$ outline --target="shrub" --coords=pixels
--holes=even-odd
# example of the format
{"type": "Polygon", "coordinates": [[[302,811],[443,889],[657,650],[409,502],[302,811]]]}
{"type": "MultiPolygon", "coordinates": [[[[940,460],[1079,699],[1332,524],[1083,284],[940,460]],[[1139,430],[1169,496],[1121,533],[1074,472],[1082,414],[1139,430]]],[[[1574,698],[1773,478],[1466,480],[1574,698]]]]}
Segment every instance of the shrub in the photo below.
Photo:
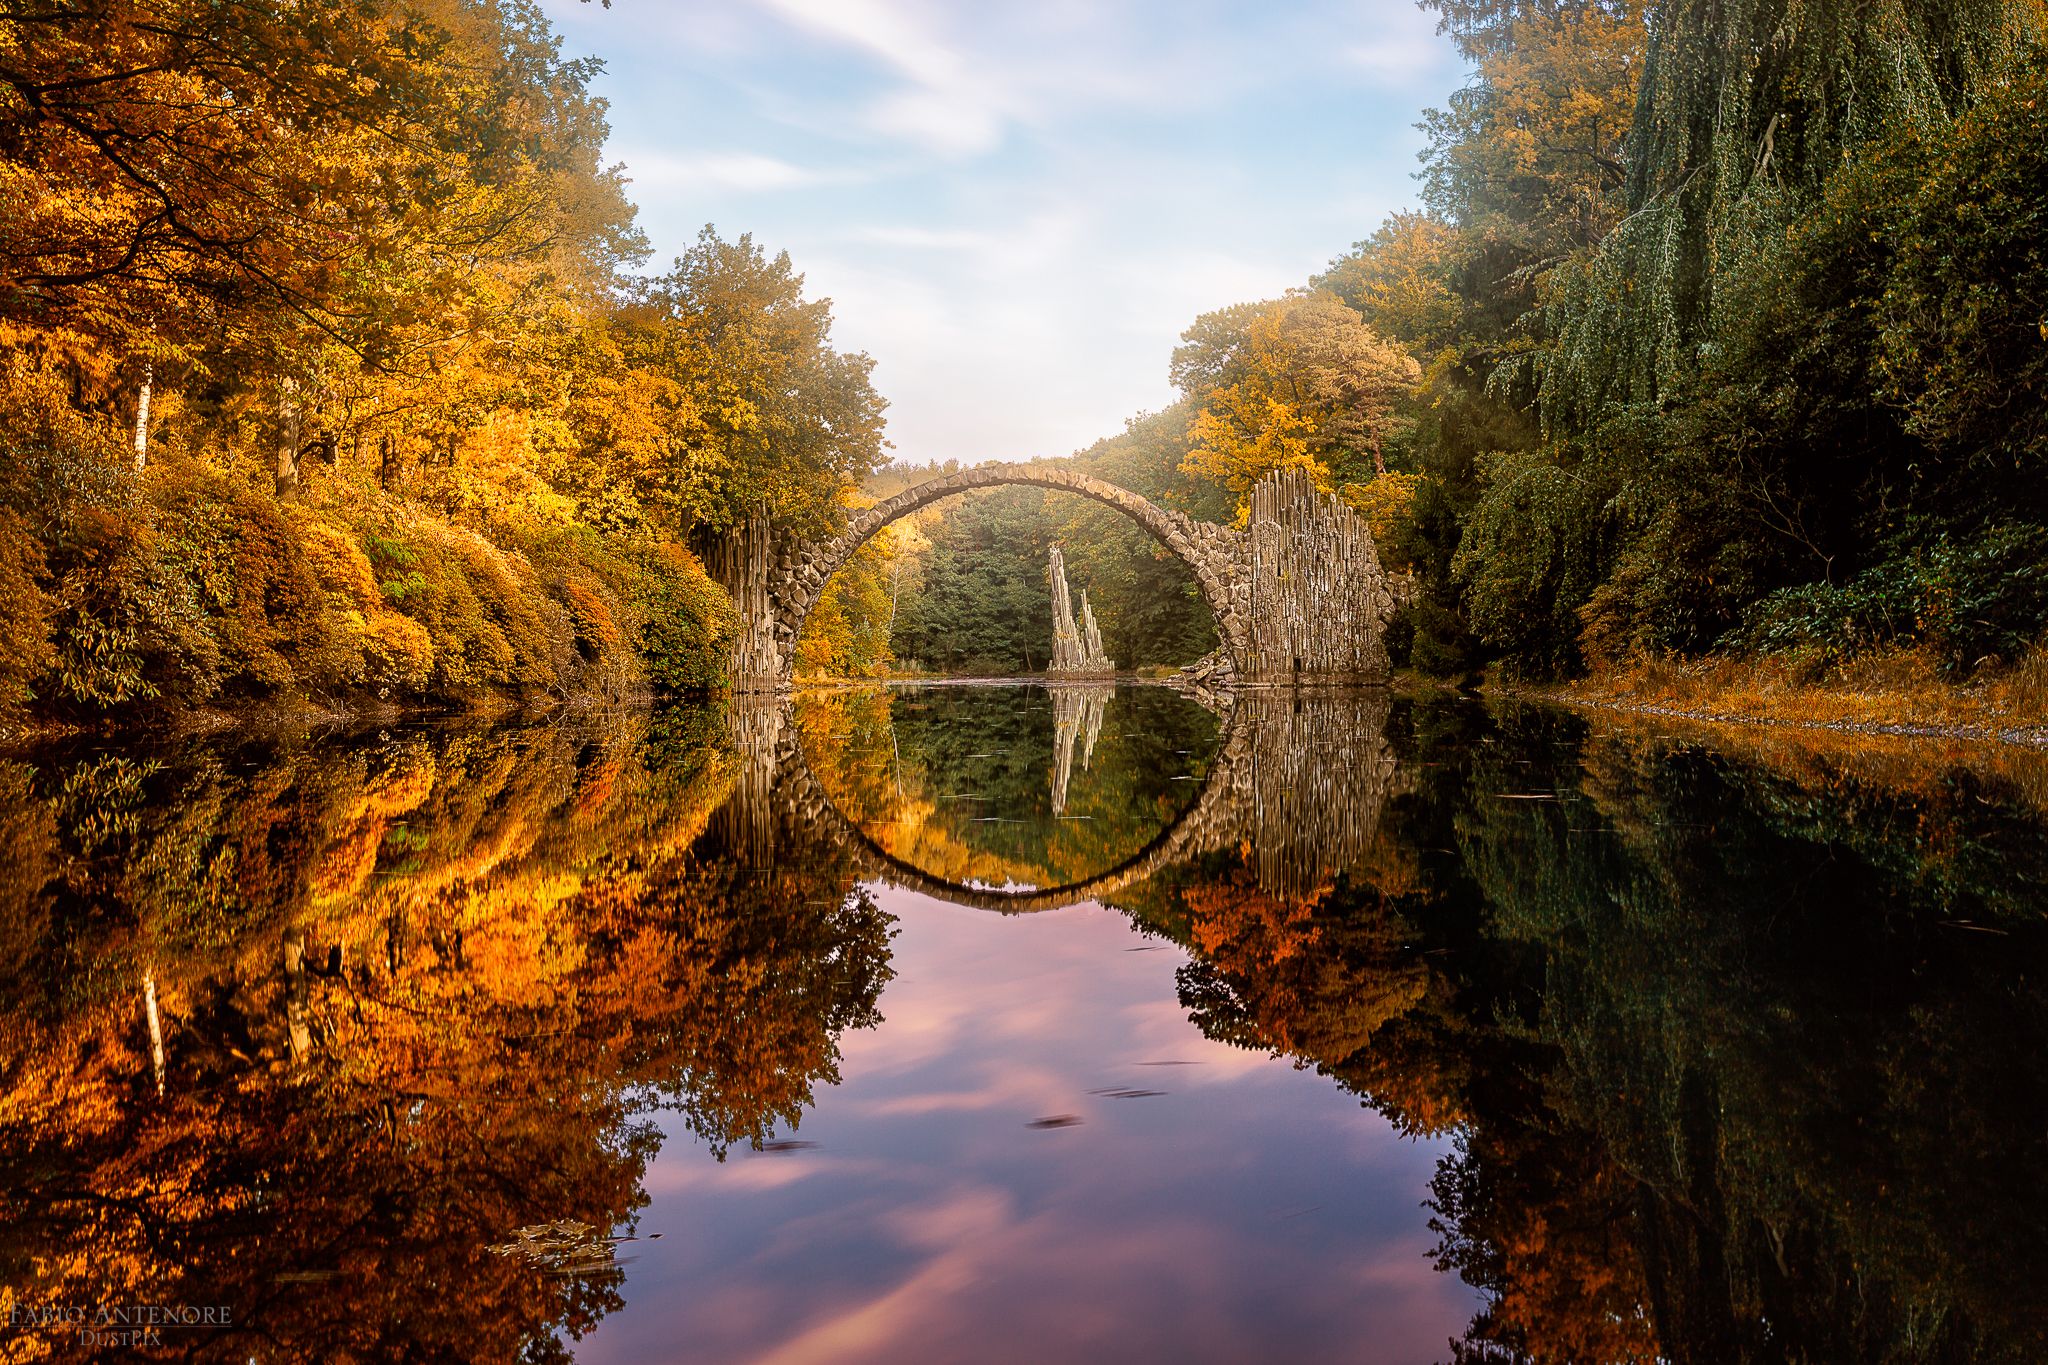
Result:
{"type": "Polygon", "coordinates": [[[641,618],[637,643],[655,687],[669,694],[718,690],[727,685],[727,657],[742,625],[730,594],[708,576],[699,560],[683,546],[660,539],[634,542],[626,552],[638,571],[632,582],[631,599],[641,618]]]}
{"type": "Polygon", "coordinates": [[[2048,215],[2048,54],[2037,51],[2029,63],[1995,86],[1943,136],[1905,149],[1920,176],[1902,203],[1891,205],[1885,230],[1893,262],[1875,313],[1881,325],[1884,396],[1905,410],[1908,429],[1945,454],[1984,457],[2006,466],[2025,465],[2034,477],[2048,448],[2048,215]]]}
{"type": "Polygon", "coordinates": [[[34,697],[33,683],[55,663],[50,621],[55,605],[41,587],[49,575],[41,546],[31,537],[26,522],[15,513],[0,508],[0,639],[6,640],[6,648],[0,651],[0,709],[13,707],[34,697]]]}
{"type": "Polygon", "coordinates": [[[571,634],[564,685],[575,691],[619,702],[649,691],[647,671],[634,646],[640,614],[629,599],[639,568],[611,542],[586,526],[556,525],[539,530],[498,527],[500,537],[517,542],[548,593],[562,604],[571,634]]]}
{"type": "Polygon", "coordinates": [[[688,691],[720,687],[738,620],[729,598],[680,545],[607,539],[588,527],[499,517],[494,539],[368,489],[330,485],[322,503],[278,500],[228,453],[198,460],[165,440],[139,475],[123,428],[79,403],[68,381],[16,353],[0,358],[0,629],[10,644],[0,659],[0,708],[29,702],[85,714],[122,710],[148,699],[184,706],[217,698],[376,692],[380,697],[453,699],[485,689],[561,695],[580,690],[619,701],[651,690],[688,691]]]}
{"type": "Polygon", "coordinates": [[[299,528],[308,563],[326,593],[330,627],[341,648],[355,661],[350,669],[354,679],[385,693],[424,693],[433,673],[434,654],[431,638],[420,624],[392,608],[386,600],[364,548],[347,531],[306,516],[299,528]]]}
{"type": "Polygon", "coordinates": [[[1462,587],[1471,630],[1516,673],[1548,675],[1569,671],[1577,664],[1578,609],[1601,579],[1609,557],[1608,486],[1584,466],[1566,467],[1551,453],[1500,453],[1481,461],[1489,484],[1471,517],[1453,563],[1453,574],[1462,587]]]}
{"type": "Polygon", "coordinates": [[[1828,661],[1840,661],[1894,642],[1922,642],[1936,651],[1951,675],[1965,672],[1988,659],[2018,660],[2048,624],[2048,560],[2039,552],[2048,528],[2026,523],[2000,523],[1966,532],[1910,530],[1894,538],[1879,561],[1842,584],[1810,583],[1778,590],[1761,599],[1731,642],[1759,652],[1817,649],[1828,661]]]}
{"type": "Polygon", "coordinates": [[[493,685],[525,691],[561,688],[574,635],[565,610],[545,595],[525,558],[504,553],[477,534],[414,513],[397,519],[366,542],[384,600],[427,632],[432,650],[431,690],[445,695],[493,685]]]}
{"type": "Polygon", "coordinates": [[[124,479],[116,442],[72,406],[64,379],[21,352],[10,352],[0,370],[0,504],[9,514],[4,528],[10,541],[34,539],[8,552],[3,606],[8,622],[26,627],[31,643],[6,671],[15,697],[32,690],[53,701],[113,706],[145,693],[140,626],[125,600],[124,587],[145,577],[146,538],[131,519],[132,482],[124,479]]]}

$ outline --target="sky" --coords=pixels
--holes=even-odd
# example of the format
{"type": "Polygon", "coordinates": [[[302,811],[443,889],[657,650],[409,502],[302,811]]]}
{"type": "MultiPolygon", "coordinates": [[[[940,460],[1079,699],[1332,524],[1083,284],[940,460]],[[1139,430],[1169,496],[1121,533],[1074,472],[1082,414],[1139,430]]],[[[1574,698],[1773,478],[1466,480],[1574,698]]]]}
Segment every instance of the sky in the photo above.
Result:
{"type": "Polygon", "coordinates": [[[708,225],[790,254],[812,295],[833,299],[837,347],[871,354],[899,460],[1016,460],[1070,453],[1173,401],[1167,365],[1178,336],[1202,312],[1294,288],[1417,196],[1418,116],[1461,82],[1460,62],[1430,15],[1405,0],[1290,0],[1264,4],[1176,0],[625,0],[543,0],[569,54],[604,61],[594,89],[611,103],[607,159],[624,164],[658,270],[708,225]]]}

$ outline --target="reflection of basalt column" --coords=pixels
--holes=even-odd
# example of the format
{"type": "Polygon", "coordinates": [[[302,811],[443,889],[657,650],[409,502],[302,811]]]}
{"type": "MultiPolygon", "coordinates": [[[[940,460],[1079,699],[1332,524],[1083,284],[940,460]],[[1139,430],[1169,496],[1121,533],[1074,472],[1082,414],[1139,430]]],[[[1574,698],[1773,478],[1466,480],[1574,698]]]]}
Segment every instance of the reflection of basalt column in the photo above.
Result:
{"type": "Polygon", "coordinates": [[[1336,873],[1360,867],[1371,847],[1397,765],[1384,735],[1390,701],[1379,692],[1285,696],[1251,691],[1241,698],[1235,726],[1245,727],[1251,751],[1233,772],[1242,836],[1253,845],[1258,885],[1271,894],[1293,898],[1311,894],[1336,873]]]}
{"type": "Polygon", "coordinates": [[[1055,545],[1050,552],[1049,577],[1053,601],[1054,635],[1051,672],[1075,674],[1102,674],[1112,672],[1114,667],[1107,657],[1086,594],[1082,593],[1082,616],[1077,624],[1060,549],[1055,545]]]}
{"type": "Polygon", "coordinates": [[[787,708],[778,702],[735,697],[729,707],[728,723],[731,740],[742,758],[733,793],[712,821],[725,846],[745,867],[766,868],[774,863],[779,754],[787,708]]]}
{"type": "Polygon", "coordinates": [[[1116,691],[1112,685],[1092,686],[1055,686],[1050,689],[1053,703],[1055,731],[1055,764],[1052,789],[1052,807],[1054,816],[1064,815],[1076,740],[1082,742],[1082,767],[1087,772],[1100,735],[1107,704],[1116,691]]]}

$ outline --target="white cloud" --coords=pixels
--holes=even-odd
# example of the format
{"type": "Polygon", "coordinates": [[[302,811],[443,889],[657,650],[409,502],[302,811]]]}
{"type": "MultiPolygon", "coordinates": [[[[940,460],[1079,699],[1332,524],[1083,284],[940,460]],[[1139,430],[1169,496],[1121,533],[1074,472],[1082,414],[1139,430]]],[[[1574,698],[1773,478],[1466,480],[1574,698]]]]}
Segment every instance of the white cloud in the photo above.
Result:
{"type": "Polygon", "coordinates": [[[1003,140],[1004,121],[999,111],[978,98],[948,88],[911,88],[894,92],[873,103],[865,118],[873,130],[948,157],[965,157],[994,150],[1003,140]]]}
{"type": "Polygon", "coordinates": [[[846,234],[849,240],[880,246],[926,251],[975,252],[988,250],[995,239],[986,232],[961,229],[938,229],[907,225],[867,225],[853,228],[846,234]]]}
{"type": "Polygon", "coordinates": [[[680,156],[662,152],[623,150],[621,154],[626,163],[628,176],[636,185],[673,190],[725,190],[749,193],[784,191],[834,184],[849,184],[863,177],[847,170],[824,171],[797,165],[776,157],[746,152],[708,153],[680,156]]]}
{"type": "Polygon", "coordinates": [[[941,41],[902,7],[879,0],[766,0],[767,6],[794,25],[818,37],[865,52],[908,80],[908,84],[873,101],[863,113],[863,122],[874,131],[944,156],[962,157],[990,151],[1001,143],[1007,117],[1002,82],[993,70],[979,68],[955,48],[941,41]]]}
{"type": "Polygon", "coordinates": [[[1429,37],[1397,34],[1381,36],[1370,42],[1347,45],[1338,54],[1344,64],[1379,80],[1399,87],[1410,87],[1426,83],[1434,78],[1440,45],[1429,37]]]}
{"type": "Polygon", "coordinates": [[[869,52],[921,84],[935,86],[956,84],[960,76],[961,60],[955,52],[926,33],[897,6],[882,0],[766,0],[767,7],[794,23],[821,36],[869,52]]]}

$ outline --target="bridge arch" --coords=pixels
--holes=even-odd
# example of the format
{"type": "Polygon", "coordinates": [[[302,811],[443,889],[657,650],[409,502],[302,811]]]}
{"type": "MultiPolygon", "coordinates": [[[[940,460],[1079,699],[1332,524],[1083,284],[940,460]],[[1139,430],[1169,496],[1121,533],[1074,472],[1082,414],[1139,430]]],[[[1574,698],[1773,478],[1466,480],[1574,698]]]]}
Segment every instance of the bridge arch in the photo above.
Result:
{"type": "Polygon", "coordinates": [[[785,672],[793,660],[795,643],[830,578],[874,535],[895,520],[940,500],[974,490],[1008,485],[1031,486],[1078,494],[1118,510],[1146,529],[1189,567],[1215,617],[1222,645],[1241,674],[1248,670],[1251,652],[1247,597],[1234,572],[1234,533],[1223,527],[1200,522],[1098,478],[1068,469],[992,464],[965,470],[916,485],[856,514],[838,536],[802,551],[787,565],[785,582],[772,594],[776,615],[774,633],[785,672]]]}

